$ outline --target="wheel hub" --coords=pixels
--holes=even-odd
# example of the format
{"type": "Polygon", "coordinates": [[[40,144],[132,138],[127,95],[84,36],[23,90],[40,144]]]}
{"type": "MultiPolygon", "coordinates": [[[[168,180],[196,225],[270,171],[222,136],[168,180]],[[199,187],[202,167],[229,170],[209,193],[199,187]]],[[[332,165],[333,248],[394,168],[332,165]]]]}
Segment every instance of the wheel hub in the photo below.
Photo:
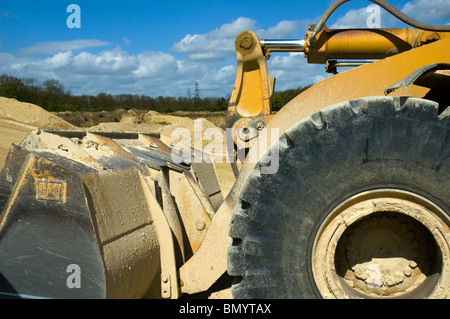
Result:
{"type": "MultiPolygon", "coordinates": [[[[413,219],[404,215],[394,212],[386,212],[373,214],[356,222],[344,232],[343,236],[339,242],[336,258],[348,261],[349,269],[338,269],[344,276],[349,285],[366,293],[381,296],[388,296],[394,293],[406,292],[421,284],[425,278],[424,273],[429,273],[432,254],[429,248],[432,243],[425,228],[413,219]]],[[[335,263],[342,267],[340,262],[335,263]]]]}
{"type": "Polygon", "coordinates": [[[364,298],[417,297],[441,298],[446,296],[450,280],[449,275],[449,219],[439,207],[422,197],[409,192],[389,190],[378,190],[359,194],[345,201],[334,210],[324,222],[318,233],[313,251],[313,270],[316,283],[323,298],[364,298]]]}

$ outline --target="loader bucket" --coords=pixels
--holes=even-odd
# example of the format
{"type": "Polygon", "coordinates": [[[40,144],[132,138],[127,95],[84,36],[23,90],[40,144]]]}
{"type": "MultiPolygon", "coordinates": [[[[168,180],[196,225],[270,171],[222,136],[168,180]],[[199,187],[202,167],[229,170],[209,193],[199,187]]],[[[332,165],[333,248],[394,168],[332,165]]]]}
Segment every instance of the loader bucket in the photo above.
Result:
{"type": "Polygon", "coordinates": [[[37,298],[173,298],[178,296],[177,268],[196,251],[214,211],[207,193],[198,194],[202,184],[190,185],[191,180],[197,181],[191,166],[175,158],[170,152],[172,148],[161,142],[156,134],[124,133],[99,133],[76,131],[64,131],[52,132],[39,130],[29,134],[21,144],[12,146],[0,175],[0,297],[37,298]],[[188,200],[179,196],[168,183],[172,174],[186,183],[178,186],[189,198],[189,205],[184,204],[182,213],[179,208],[188,200]],[[188,226],[197,224],[201,218],[203,227],[193,236],[188,226]],[[176,223],[178,213],[183,220],[183,227],[176,223]],[[197,192],[195,196],[188,192],[197,192]],[[182,185],[188,185],[184,190],[182,185]]]}

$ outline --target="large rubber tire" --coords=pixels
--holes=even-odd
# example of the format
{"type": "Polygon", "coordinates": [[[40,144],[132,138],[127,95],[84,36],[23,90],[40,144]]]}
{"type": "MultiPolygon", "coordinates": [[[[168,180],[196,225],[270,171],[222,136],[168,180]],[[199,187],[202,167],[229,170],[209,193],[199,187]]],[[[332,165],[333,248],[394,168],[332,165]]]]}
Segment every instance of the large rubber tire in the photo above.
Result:
{"type": "Polygon", "coordinates": [[[338,104],[327,108],[318,113],[299,122],[284,133],[278,141],[279,155],[279,170],[274,174],[261,174],[261,165],[257,164],[244,184],[239,196],[240,200],[233,213],[229,234],[233,239],[228,252],[228,273],[236,277],[232,289],[234,298],[321,298],[312,270],[312,250],[318,230],[331,211],[338,205],[355,194],[374,189],[399,189],[417,194],[433,202],[448,214],[450,210],[450,121],[448,113],[438,114],[438,105],[431,101],[412,98],[372,97],[338,104]]]}

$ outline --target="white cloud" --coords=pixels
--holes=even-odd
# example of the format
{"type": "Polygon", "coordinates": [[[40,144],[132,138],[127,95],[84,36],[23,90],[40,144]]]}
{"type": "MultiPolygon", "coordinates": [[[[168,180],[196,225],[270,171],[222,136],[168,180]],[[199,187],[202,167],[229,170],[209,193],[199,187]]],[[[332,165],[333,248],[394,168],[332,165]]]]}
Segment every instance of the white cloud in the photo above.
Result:
{"type": "MultiPolygon", "coordinates": [[[[442,19],[450,20],[450,1],[446,0],[413,0],[408,2],[402,7],[397,8],[407,15],[419,21],[431,21],[431,22],[442,19]]],[[[340,28],[365,28],[370,27],[367,22],[371,13],[367,9],[370,5],[360,9],[354,9],[347,11],[345,15],[337,19],[336,22],[329,27],[333,29],[340,28]]],[[[381,27],[392,27],[399,23],[399,20],[383,9],[380,10],[381,18],[380,16],[381,27]]]]}
{"type": "Polygon", "coordinates": [[[354,10],[350,10],[342,17],[338,19],[335,23],[330,26],[331,29],[335,29],[356,28],[363,28],[367,27],[367,19],[369,14],[367,12],[366,8],[361,8],[363,9],[354,10]]]}
{"type": "Polygon", "coordinates": [[[450,19],[450,1],[446,0],[413,0],[413,1],[406,3],[401,10],[406,14],[411,16],[415,18],[415,19],[429,21],[429,20],[450,19]]]}
{"type": "Polygon", "coordinates": [[[28,56],[40,54],[54,54],[62,51],[75,50],[81,50],[94,47],[100,47],[109,45],[108,42],[92,39],[94,40],[84,39],[78,39],[80,40],[64,41],[56,41],[42,42],[36,43],[29,47],[23,48],[19,51],[20,54],[28,56]]]}
{"type": "Polygon", "coordinates": [[[232,84],[234,83],[236,76],[236,67],[233,65],[228,65],[223,67],[218,70],[214,69],[207,71],[204,74],[198,81],[203,96],[216,96],[218,92],[222,92],[224,87],[226,87],[230,90],[221,96],[225,96],[230,94],[233,87],[232,84]]]}
{"type": "Polygon", "coordinates": [[[53,56],[45,59],[42,63],[42,66],[46,69],[53,70],[63,68],[67,66],[71,63],[72,59],[73,56],[72,51],[68,51],[64,52],[60,52],[53,56]]]}
{"type": "Polygon", "coordinates": [[[234,45],[234,41],[237,35],[242,31],[255,28],[256,23],[257,22],[248,18],[240,17],[231,23],[225,24],[220,27],[205,34],[188,34],[180,41],[175,43],[172,48],[173,51],[178,53],[187,54],[191,60],[219,60],[231,55],[235,52],[234,45]]]}
{"type": "Polygon", "coordinates": [[[170,54],[161,52],[146,52],[139,54],[136,58],[138,67],[132,73],[138,78],[169,78],[176,75],[179,70],[177,62],[174,56],[170,54]]]}
{"type": "Polygon", "coordinates": [[[345,15],[337,19],[338,20],[329,27],[332,29],[337,29],[360,28],[372,28],[387,27],[391,26],[395,22],[394,18],[383,9],[377,5],[373,4],[369,4],[369,5],[363,8],[358,9],[354,9],[347,11],[345,15]]]}
{"type": "Polygon", "coordinates": [[[264,30],[256,31],[257,35],[262,38],[271,38],[278,39],[287,37],[298,36],[299,34],[299,28],[300,22],[298,21],[294,21],[284,20],[280,22],[275,26],[270,28],[265,31],[264,30]]]}
{"type": "Polygon", "coordinates": [[[125,73],[136,66],[136,57],[130,55],[119,47],[112,50],[106,50],[96,54],[86,52],[82,52],[75,56],[74,55],[73,62],[74,72],[84,74],[116,74],[125,72],[125,73]]]}
{"type": "Polygon", "coordinates": [[[204,34],[188,34],[180,41],[173,45],[172,50],[178,53],[187,54],[191,60],[219,60],[231,55],[234,55],[235,51],[234,43],[237,35],[241,32],[247,30],[253,30],[260,38],[281,38],[298,34],[299,21],[289,21],[285,20],[280,22],[275,26],[271,27],[266,30],[258,28],[256,21],[248,18],[240,17],[231,23],[225,24],[219,28],[204,34]]]}
{"type": "Polygon", "coordinates": [[[125,45],[130,46],[131,44],[131,40],[129,40],[129,39],[125,37],[122,39],[125,44],[125,45]]]}
{"type": "MultiPolygon", "coordinates": [[[[231,94],[236,75],[236,60],[234,42],[238,33],[244,30],[253,30],[259,37],[272,38],[302,37],[298,21],[282,21],[274,26],[264,29],[257,27],[257,21],[242,17],[203,34],[189,34],[172,46],[172,52],[145,51],[131,54],[127,48],[117,47],[96,52],[89,49],[111,45],[107,42],[99,40],[78,40],[58,42],[41,42],[20,50],[18,55],[0,52],[0,72],[21,77],[32,77],[44,81],[51,78],[57,79],[73,94],[79,95],[83,94],[94,95],[104,91],[113,94],[129,93],[156,96],[186,96],[188,89],[194,90],[194,83],[199,82],[201,97],[216,96],[226,96],[231,94]]],[[[299,55],[278,56],[274,54],[269,62],[269,74],[276,76],[278,89],[290,88],[310,84],[310,77],[303,81],[302,70],[307,64],[306,59],[299,55]]],[[[120,38],[125,44],[129,43],[126,38],[120,38]]],[[[324,74],[322,65],[320,73],[324,74]]],[[[311,67],[313,72],[318,69],[311,67]]]]}
{"type": "Polygon", "coordinates": [[[289,54],[273,56],[269,61],[268,64],[269,73],[277,79],[276,91],[279,91],[298,88],[313,84],[330,76],[330,75],[326,73],[323,65],[313,64],[308,64],[305,57],[302,53],[289,53],[289,54]]]}
{"type": "Polygon", "coordinates": [[[14,62],[16,59],[14,55],[10,53],[4,52],[0,52],[0,67],[4,67],[14,62]]]}
{"type": "Polygon", "coordinates": [[[226,84],[230,82],[230,80],[234,80],[234,79],[236,76],[236,67],[232,65],[230,65],[222,68],[216,73],[215,82],[221,84],[226,84]]]}
{"type": "MultiPolygon", "coordinates": [[[[101,92],[108,92],[112,94],[130,93],[135,94],[182,96],[186,94],[187,88],[192,86],[198,79],[199,81],[208,70],[214,74],[214,68],[210,68],[200,61],[178,60],[170,53],[147,51],[133,55],[118,47],[112,50],[106,50],[95,54],[85,51],[75,54],[71,51],[59,52],[49,57],[41,59],[35,58],[19,58],[7,53],[0,53],[0,63],[10,67],[0,67],[1,72],[22,77],[35,77],[41,80],[53,78],[61,81],[66,89],[70,89],[73,94],[97,94],[101,92]]],[[[205,93],[209,92],[207,87],[212,84],[213,78],[208,78],[208,81],[202,81],[205,86],[205,93]]],[[[219,69],[217,81],[224,82],[223,70],[219,69]]],[[[225,94],[225,91],[212,93],[225,94]]]]}

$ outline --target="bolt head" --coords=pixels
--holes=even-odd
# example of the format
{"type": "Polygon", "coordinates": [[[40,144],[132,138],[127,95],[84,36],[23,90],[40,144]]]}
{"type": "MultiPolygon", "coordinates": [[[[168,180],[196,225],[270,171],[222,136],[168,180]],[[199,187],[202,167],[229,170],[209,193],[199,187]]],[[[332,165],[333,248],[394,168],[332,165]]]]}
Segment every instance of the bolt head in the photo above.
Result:
{"type": "Polygon", "coordinates": [[[204,230],[206,226],[205,222],[203,220],[199,219],[197,220],[195,225],[197,230],[200,231],[204,230]]]}
{"type": "Polygon", "coordinates": [[[240,47],[245,50],[252,48],[253,44],[253,37],[247,35],[247,36],[242,37],[242,39],[240,41],[240,47]]]}

